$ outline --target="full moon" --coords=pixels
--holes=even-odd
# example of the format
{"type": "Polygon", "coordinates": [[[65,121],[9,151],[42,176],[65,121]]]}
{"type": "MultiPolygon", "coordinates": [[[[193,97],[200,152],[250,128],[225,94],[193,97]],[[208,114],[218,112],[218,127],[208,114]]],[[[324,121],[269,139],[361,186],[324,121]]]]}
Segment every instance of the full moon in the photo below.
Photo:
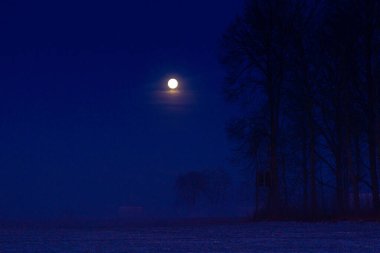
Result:
{"type": "Polygon", "coordinates": [[[168,82],[168,87],[173,90],[177,88],[179,84],[177,80],[175,79],[170,79],[168,82]]]}

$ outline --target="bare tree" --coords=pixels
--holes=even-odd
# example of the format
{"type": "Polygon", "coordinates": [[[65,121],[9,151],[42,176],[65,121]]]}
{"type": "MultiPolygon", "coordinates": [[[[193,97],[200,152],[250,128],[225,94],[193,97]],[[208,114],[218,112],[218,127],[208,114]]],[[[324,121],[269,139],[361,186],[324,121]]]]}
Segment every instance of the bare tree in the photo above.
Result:
{"type": "Polygon", "coordinates": [[[364,37],[363,35],[365,51],[365,68],[366,80],[368,87],[368,136],[369,154],[369,158],[373,203],[375,210],[380,212],[380,202],[379,189],[378,172],[376,168],[376,125],[377,121],[376,104],[377,99],[376,84],[374,78],[374,63],[373,63],[375,51],[376,27],[378,24],[380,16],[380,5],[379,1],[373,0],[366,0],[364,6],[364,37]]]}
{"type": "Polygon", "coordinates": [[[266,169],[270,172],[269,215],[276,216],[280,207],[284,207],[289,195],[289,185],[300,184],[293,187],[293,195],[300,196],[300,201],[304,214],[315,218],[322,203],[322,192],[326,187],[335,192],[335,210],[337,215],[348,215],[352,211],[359,211],[361,186],[366,184],[372,192],[374,210],[380,211],[379,187],[380,141],[380,0],[339,0],[335,1],[319,0],[250,0],[246,2],[243,15],[236,20],[223,36],[221,63],[225,66],[227,74],[226,93],[228,100],[240,105],[241,117],[231,122],[227,130],[238,145],[236,150],[240,157],[251,161],[249,165],[255,169],[266,169]],[[300,180],[293,176],[298,172],[300,180]],[[350,206],[352,195],[354,204],[350,206]]]}
{"type": "Polygon", "coordinates": [[[195,206],[200,200],[204,195],[207,188],[207,178],[205,174],[201,172],[196,171],[192,171],[185,174],[179,176],[176,181],[175,185],[177,193],[177,200],[191,208],[195,207],[195,206]]]}
{"type": "Polygon", "coordinates": [[[256,0],[246,2],[244,14],[235,21],[235,22],[224,35],[222,44],[223,48],[223,53],[221,59],[222,64],[226,67],[228,73],[227,82],[227,94],[245,105],[247,96],[252,97],[255,90],[265,95],[265,102],[257,106],[262,106],[266,108],[267,112],[268,140],[268,154],[269,160],[268,165],[271,176],[271,183],[269,203],[272,215],[276,215],[281,205],[279,185],[278,156],[278,145],[280,133],[279,125],[281,106],[282,88],[284,77],[285,56],[286,52],[285,47],[285,40],[288,29],[289,20],[288,1],[280,0],[256,0]]]}

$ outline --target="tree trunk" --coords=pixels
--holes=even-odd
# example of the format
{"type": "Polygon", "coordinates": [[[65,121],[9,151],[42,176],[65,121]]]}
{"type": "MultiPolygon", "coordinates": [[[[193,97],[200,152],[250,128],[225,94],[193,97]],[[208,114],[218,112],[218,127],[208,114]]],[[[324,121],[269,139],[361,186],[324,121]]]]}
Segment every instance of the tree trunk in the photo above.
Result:
{"type": "MultiPolygon", "coordinates": [[[[270,201],[270,211],[272,215],[277,216],[279,211],[279,188],[278,172],[277,149],[277,141],[278,129],[277,125],[278,119],[277,120],[278,114],[276,108],[276,101],[274,94],[270,94],[270,124],[271,133],[270,136],[270,170],[271,178],[270,201]]],[[[270,93],[274,93],[273,91],[270,93]]],[[[271,88],[274,89],[274,87],[271,88]]]]}
{"type": "Polygon", "coordinates": [[[368,89],[368,132],[369,162],[371,182],[373,203],[373,207],[376,212],[380,210],[379,186],[378,177],[376,166],[376,100],[376,84],[375,84],[372,71],[373,71],[372,61],[373,51],[372,40],[373,42],[373,26],[372,22],[373,18],[373,0],[367,0],[368,21],[367,25],[366,38],[366,73],[368,89]]]}
{"type": "Polygon", "coordinates": [[[269,151],[270,167],[271,183],[269,200],[270,206],[270,215],[276,217],[280,214],[279,210],[280,208],[279,185],[278,162],[277,151],[278,153],[278,133],[279,111],[279,83],[276,79],[276,68],[275,68],[277,60],[275,59],[274,52],[274,47],[273,30],[274,32],[273,9],[274,8],[270,3],[269,18],[269,25],[268,30],[266,36],[266,55],[268,56],[267,65],[268,98],[270,119],[269,123],[270,129],[270,138],[269,151]]]}
{"type": "Polygon", "coordinates": [[[346,210],[345,206],[344,193],[344,171],[343,154],[343,138],[344,140],[343,128],[344,124],[343,119],[344,119],[343,115],[342,100],[343,86],[341,82],[338,82],[337,87],[335,92],[336,92],[334,100],[335,108],[335,124],[336,144],[335,149],[336,173],[336,187],[337,209],[338,215],[344,215],[346,210]]]}
{"type": "Polygon", "coordinates": [[[309,213],[308,192],[309,183],[308,182],[309,175],[308,168],[307,149],[308,145],[307,144],[307,131],[305,126],[303,126],[302,135],[302,158],[303,178],[303,205],[304,215],[306,215],[309,213]]]}
{"type": "Polygon", "coordinates": [[[310,172],[311,190],[310,188],[311,196],[311,205],[312,217],[315,218],[318,212],[318,206],[316,178],[316,169],[315,142],[315,128],[312,116],[312,110],[309,117],[310,141],[310,146],[309,150],[310,154],[309,153],[310,161],[310,172]]]}
{"type": "MultiPolygon", "coordinates": [[[[353,168],[353,159],[352,140],[351,123],[349,122],[347,126],[346,138],[345,142],[346,152],[346,157],[347,167],[346,180],[347,184],[348,184],[346,188],[348,194],[349,184],[351,181],[352,185],[353,192],[356,191],[354,184],[355,184],[354,180],[351,179],[354,178],[355,172],[353,168]]],[[[355,208],[356,202],[352,207],[351,205],[351,201],[352,197],[349,195],[347,199],[347,203],[350,210],[352,210],[353,209],[355,213],[357,210],[356,206],[355,208]]]]}
{"type": "Polygon", "coordinates": [[[360,187],[359,183],[361,170],[361,151],[359,135],[357,134],[355,138],[355,169],[352,173],[352,177],[353,197],[353,204],[354,210],[356,213],[360,212],[360,187]]]}

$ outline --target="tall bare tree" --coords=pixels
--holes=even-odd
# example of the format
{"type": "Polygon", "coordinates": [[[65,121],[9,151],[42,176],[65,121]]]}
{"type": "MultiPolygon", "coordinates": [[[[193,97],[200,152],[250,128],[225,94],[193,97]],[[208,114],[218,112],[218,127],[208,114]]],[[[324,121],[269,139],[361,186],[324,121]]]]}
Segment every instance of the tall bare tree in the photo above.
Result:
{"type": "MultiPolygon", "coordinates": [[[[360,193],[363,185],[368,186],[372,192],[374,210],[380,211],[379,187],[380,143],[380,0],[247,0],[243,16],[239,16],[223,36],[221,63],[225,66],[227,74],[226,93],[230,100],[240,105],[241,117],[231,123],[228,132],[240,143],[238,151],[246,158],[251,159],[253,167],[266,169],[270,172],[269,215],[278,215],[279,207],[284,207],[290,195],[299,196],[299,201],[292,204],[303,206],[303,213],[315,217],[325,201],[321,192],[327,187],[335,192],[335,210],[337,215],[348,215],[353,208],[357,212],[360,208],[360,193]]],[[[333,201],[332,197],[328,197],[327,201],[333,201]]]]}
{"type": "Polygon", "coordinates": [[[281,106],[282,89],[284,78],[284,69],[286,57],[286,35],[288,31],[289,18],[288,1],[280,0],[255,0],[246,2],[244,14],[235,21],[228,31],[224,34],[223,41],[223,53],[221,61],[226,67],[228,72],[227,83],[227,91],[232,96],[239,98],[245,98],[247,92],[252,98],[252,91],[259,90],[265,97],[264,102],[256,105],[261,106],[267,110],[268,142],[268,165],[271,177],[271,182],[269,202],[269,209],[272,214],[276,215],[281,204],[281,200],[279,188],[279,173],[278,166],[279,160],[278,155],[280,130],[279,125],[281,106]]]}

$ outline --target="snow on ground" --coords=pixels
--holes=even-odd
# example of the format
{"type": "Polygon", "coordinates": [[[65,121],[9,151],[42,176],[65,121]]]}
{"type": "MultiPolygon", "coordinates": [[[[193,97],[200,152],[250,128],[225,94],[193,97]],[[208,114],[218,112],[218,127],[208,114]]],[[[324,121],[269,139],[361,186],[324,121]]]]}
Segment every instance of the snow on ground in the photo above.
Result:
{"type": "Polygon", "coordinates": [[[146,227],[146,226],[111,230],[65,229],[57,230],[53,229],[37,230],[13,229],[0,229],[0,253],[12,252],[23,253],[66,253],[87,252],[96,253],[100,252],[115,253],[160,252],[192,252],[196,253],[205,252],[283,252],[287,253],[306,252],[324,252],[333,253],[337,252],[352,253],[380,253],[380,223],[290,223],[286,222],[272,223],[261,222],[250,224],[200,225],[196,226],[186,225],[146,227]]]}

